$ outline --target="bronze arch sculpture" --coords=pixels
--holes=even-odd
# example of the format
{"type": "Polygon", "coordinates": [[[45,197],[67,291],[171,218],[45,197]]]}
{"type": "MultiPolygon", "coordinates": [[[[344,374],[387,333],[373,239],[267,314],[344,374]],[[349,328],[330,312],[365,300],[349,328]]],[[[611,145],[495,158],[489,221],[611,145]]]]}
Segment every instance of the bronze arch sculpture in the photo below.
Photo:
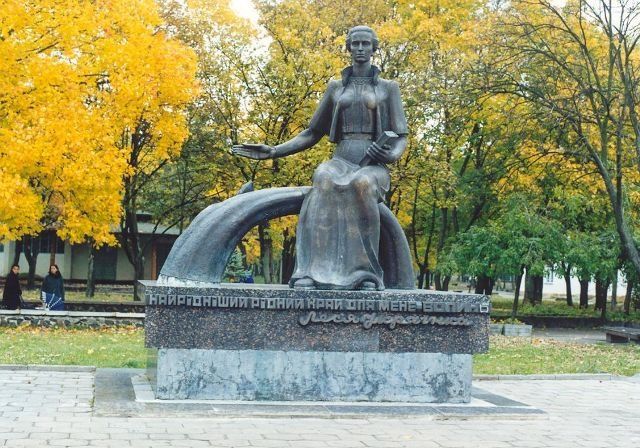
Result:
{"type": "MultiPolygon", "coordinates": [[[[226,264],[236,246],[249,230],[260,223],[275,218],[299,213],[306,194],[310,191],[312,187],[287,187],[260,190],[238,195],[223,202],[212,205],[201,211],[182,235],[177,239],[161,271],[160,281],[168,282],[175,280],[182,282],[217,283],[221,282],[226,264]]],[[[380,244],[379,249],[381,262],[384,272],[384,283],[387,288],[396,289],[414,289],[414,276],[409,246],[402,229],[394,215],[384,204],[380,203],[379,207],[381,223],[380,244]]]]}

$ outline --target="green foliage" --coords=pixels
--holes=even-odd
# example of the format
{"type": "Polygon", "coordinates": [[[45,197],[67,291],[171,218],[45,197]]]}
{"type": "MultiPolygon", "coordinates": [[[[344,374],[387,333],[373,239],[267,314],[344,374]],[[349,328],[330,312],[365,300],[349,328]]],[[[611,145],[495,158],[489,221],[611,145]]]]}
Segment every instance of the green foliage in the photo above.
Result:
{"type": "Polygon", "coordinates": [[[524,323],[516,318],[510,317],[509,318],[503,319],[498,319],[497,322],[506,324],[519,325],[524,325],[524,323]]]}
{"type": "Polygon", "coordinates": [[[498,267],[504,244],[500,241],[500,235],[495,226],[474,226],[468,231],[461,234],[458,239],[457,244],[454,244],[451,251],[453,255],[457,269],[474,276],[483,276],[492,277],[496,276],[498,267]]]}
{"type": "Polygon", "coordinates": [[[542,275],[546,267],[554,264],[559,257],[565,240],[558,222],[546,216],[544,212],[537,209],[531,199],[525,196],[514,195],[507,200],[503,207],[502,214],[491,220],[485,226],[475,226],[460,235],[452,249],[453,256],[460,272],[478,276],[518,275],[524,266],[531,275],[542,275]]]}
{"type": "Polygon", "coordinates": [[[612,281],[615,275],[615,271],[619,266],[619,262],[618,258],[620,251],[620,245],[619,240],[615,232],[610,230],[605,230],[600,232],[570,232],[567,236],[567,250],[565,256],[565,260],[573,266],[576,276],[581,279],[587,279],[591,280],[599,279],[612,281]]]}
{"type": "MultiPolygon", "coordinates": [[[[583,309],[576,306],[572,307],[563,302],[550,301],[545,299],[541,304],[533,305],[529,303],[522,304],[519,308],[518,312],[518,316],[541,316],[574,317],[601,318],[601,311],[595,310],[591,307],[583,309]]],[[[500,299],[492,298],[492,315],[495,319],[499,319],[511,311],[512,303],[511,299],[500,299]]],[[[640,310],[636,311],[631,311],[629,315],[625,315],[622,310],[618,309],[614,311],[608,311],[607,318],[609,321],[632,322],[640,323],[640,310]]]]}
{"type": "Polygon", "coordinates": [[[231,282],[238,282],[247,277],[251,273],[246,270],[244,262],[242,253],[236,248],[231,255],[229,260],[226,265],[224,275],[224,279],[231,282]]]}

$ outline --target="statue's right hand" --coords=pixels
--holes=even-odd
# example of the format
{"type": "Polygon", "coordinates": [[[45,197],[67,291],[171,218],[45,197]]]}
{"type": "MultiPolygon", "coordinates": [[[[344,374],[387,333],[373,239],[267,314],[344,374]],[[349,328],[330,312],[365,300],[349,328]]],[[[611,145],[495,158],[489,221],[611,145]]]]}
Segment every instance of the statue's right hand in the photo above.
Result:
{"type": "Polygon", "coordinates": [[[271,146],[264,144],[240,144],[232,146],[232,153],[240,156],[258,160],[270,159],[275,157],[275,148],[271,146]]]}

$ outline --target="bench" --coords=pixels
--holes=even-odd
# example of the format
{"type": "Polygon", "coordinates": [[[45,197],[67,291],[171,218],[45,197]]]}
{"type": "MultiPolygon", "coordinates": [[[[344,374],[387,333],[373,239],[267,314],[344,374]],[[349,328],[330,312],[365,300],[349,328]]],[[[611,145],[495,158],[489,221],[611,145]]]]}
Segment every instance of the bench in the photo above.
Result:
{"type": "Polygon", "coordinates": [[[606,337],[607,342],[614,343],[625,343],[633,341],[640,344],[640,329],[624,327],[605,327],[606,337]]]}

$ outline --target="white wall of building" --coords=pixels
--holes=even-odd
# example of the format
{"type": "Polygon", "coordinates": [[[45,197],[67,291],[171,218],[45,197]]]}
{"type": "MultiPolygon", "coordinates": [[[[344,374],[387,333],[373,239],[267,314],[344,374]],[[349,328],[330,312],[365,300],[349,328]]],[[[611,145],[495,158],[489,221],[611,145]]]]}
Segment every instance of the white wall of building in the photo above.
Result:
{"type": "MultiPolygon", "coordinates": [[[[85,244],[73,245],[65,242],[64,253],[56,253],[55,262],[59,267],[62,275],[66,279],[86,280],[90,250],[89,245],[85,244]]],[[[132,281],[134,277],[134,270],[122,248],[117,248],[116,271],[116,281],[132,281]]],[[[16,242],[4,242],[3,250],[0,254],[0,277],[6,276],[11,266],[15,252],[16,242]]],[[[49,272],[50,254],[42,251],[38,256],[36,266],[36,276],[43,277],[49,272]]],[[[152,248],[149,243],[144,251],[145,263],[144,278],[151,279],[152,269],[152,248]]],[[[19,263],[22,274],[26,274],[28,270],[28,264],[25,256],[21,253],[19,263]]]]}
{"type": "MultiPolygon", "coordinates": [[[[4,251],[0,253],[0,276],[6,276],[13,262],[15,251],[15,242],[4,243],[4,251]]],[[[57,253],[55,257],[55,264],[57,264],[64,278],[68,278],[71,272],[71,267],[69,261],[71,258],[71,249],[69,244],[65,244],[64,253],[57,253]]],[[[38,255],[36,263],[36,275],[43,278],[48,272],[50,264],[50,253],[43,252],[38,255]]],[[[21,253],[19,260],[20,269],[22,274],[27,273],[29,267],[25,255],[21,253]]]]}
{"type": "MultiPolygon", "coordinates": [[[[37,258],[36,265],[36,276],[43,277],[48,273],[50,265],[50,253],[40,253],[37,258]]],[[[63,277],[67,278],[70,270],[69,263],[69,257],[64,254],[56,254],[55,260],[55,264],[57,264],[63,277]]],[[[20,269],[21,273],[27,273],[29,268],[25,255],[21,253],[19,261],[20,269]]]]}
{"type": "Polygon", "coordinates": [[[3,244],[3,250],[0,254],[0,276],[6,276],[10,268],[11,261],[9,253],[9,242],[3,244]]]}
{"type": "MultiPolygon", "coordinates": [[[[566,296],[566,284],[563,277],[558,277],[554,275],[550,275],[544,277],[543,292],[544,295],[552,294],[560,296],[566,296]]],[[[616,292],[617,297],[625,297],[627,285],[622,275],[618,273],[617,291],[616,292]]],[[[580,290],[579,280],[575,277],[571,277],[571,286],[572,296],[574,300],[579,296],[580,290]]],[[[595,296],[595,282],[589,282],[588,294],[594,296],[595,296]]],[[[521,293],[524,293],[524,280],[521,286],[521,293]]],[[[608,291],[609,296],[613,293],[611,285],[608,291]]]]}

